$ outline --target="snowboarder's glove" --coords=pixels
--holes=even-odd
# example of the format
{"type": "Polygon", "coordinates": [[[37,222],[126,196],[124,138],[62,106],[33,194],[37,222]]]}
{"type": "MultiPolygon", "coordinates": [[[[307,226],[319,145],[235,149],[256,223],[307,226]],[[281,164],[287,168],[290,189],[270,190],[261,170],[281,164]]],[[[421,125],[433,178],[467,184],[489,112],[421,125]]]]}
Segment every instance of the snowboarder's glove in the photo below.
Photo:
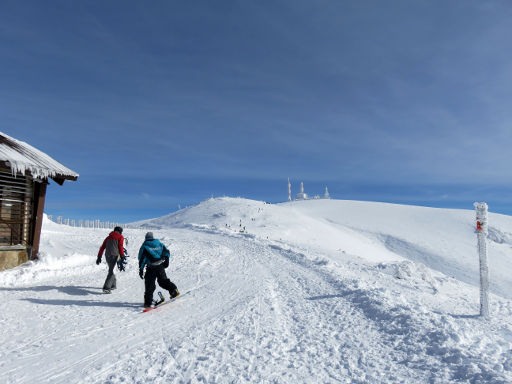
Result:
{"type": "Polygon", "coordinates": [[[139,275],[141,279],[144,279],[144,273],[143,269],[140,269],[139,271],[139,275]]]}
{"type": "Polygon", "coordinates": [[[96,261],[96,263],[98,266],[101,262],[101,257],[98,257],[96,261]]]}

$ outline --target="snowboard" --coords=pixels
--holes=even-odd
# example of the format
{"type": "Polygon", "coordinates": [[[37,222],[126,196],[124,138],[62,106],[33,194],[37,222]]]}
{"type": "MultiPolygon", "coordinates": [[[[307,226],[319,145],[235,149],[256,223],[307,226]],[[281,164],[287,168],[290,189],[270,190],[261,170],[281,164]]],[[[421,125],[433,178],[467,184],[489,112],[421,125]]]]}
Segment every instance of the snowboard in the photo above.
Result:
{"type": "Polygon", "coordinates": [[[168,299],[170,300],[165,300],[161,292],[159,290],[158,294],[160,299],[152,306],[147,308],[142,309],[142,313],[144,313],[156,310],[168,305],[179,299],[190,292],[190,290],[185,292],[174,298],[168,299]]]}

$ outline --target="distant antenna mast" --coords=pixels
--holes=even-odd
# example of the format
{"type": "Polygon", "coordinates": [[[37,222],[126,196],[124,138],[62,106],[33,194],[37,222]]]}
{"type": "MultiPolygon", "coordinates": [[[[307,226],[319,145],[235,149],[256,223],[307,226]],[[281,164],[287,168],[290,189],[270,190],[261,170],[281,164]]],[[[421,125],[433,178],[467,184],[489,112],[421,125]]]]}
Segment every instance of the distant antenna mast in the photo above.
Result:
{"type": "Polygon", "coordinates": [[[291,185],[289,177],[288,180],[288,201],[289,201],[293,200],[291,198],[291,185]]]}
{"type": "Polygon", "coordinates": [[[330,199],[330,197],[327,186],[325,187],[325,191],[324,198],[326,199],[330,199]]]}

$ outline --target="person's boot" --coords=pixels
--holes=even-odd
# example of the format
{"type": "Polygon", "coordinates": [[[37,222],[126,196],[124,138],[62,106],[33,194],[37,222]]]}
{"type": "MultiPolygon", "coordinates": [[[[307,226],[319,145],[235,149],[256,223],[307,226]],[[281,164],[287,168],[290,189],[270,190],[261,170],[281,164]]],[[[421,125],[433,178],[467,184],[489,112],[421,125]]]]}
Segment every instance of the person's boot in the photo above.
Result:
{"type": "Polygon", "coordinates": [[[171,299],[178,297],[180,294],[180,293],[176,287],[174,290],[171,290],[169,291],[171,299]]]}
{"type": "Polygon", "coordinates": [[[152,295],[150,296],[146,294],[144,294],[144,307],[146,308],[151,307],[153,303],[153,299],[152,295]]]}

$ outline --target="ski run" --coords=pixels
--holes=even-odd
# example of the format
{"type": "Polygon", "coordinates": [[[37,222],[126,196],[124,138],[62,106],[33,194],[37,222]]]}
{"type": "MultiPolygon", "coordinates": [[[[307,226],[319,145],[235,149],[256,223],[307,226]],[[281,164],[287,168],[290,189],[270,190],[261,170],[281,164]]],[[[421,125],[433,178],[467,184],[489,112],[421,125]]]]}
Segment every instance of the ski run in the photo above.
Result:
{"type": "Polygon", "coordinates": [[[125,273],[116,270],[117,288],[111,295],[101,293],[107,270],[106,264],[95,265],[98,250],[109,229],[72,228],[45,220],[42,232],[41,259],[0,273],[0,320],[2,328],[0,348],[0,383],[390,383],[512,383],[512,217],[490,213],[487,243],[491,287],[489,320],[479,317],[479,266],[474,211],[439,209],[379,203],[333,200],[313,200],[274,204],[238,198],[217,198],[160,218],[134,223],[124,229],[129,257],[125,273]],[[172,257],[166,274],[186,295],[158,310],[142,313],[144,284],[138,275],[137,253],[147,231],[152,231],[169,249],[172,257]]]}

